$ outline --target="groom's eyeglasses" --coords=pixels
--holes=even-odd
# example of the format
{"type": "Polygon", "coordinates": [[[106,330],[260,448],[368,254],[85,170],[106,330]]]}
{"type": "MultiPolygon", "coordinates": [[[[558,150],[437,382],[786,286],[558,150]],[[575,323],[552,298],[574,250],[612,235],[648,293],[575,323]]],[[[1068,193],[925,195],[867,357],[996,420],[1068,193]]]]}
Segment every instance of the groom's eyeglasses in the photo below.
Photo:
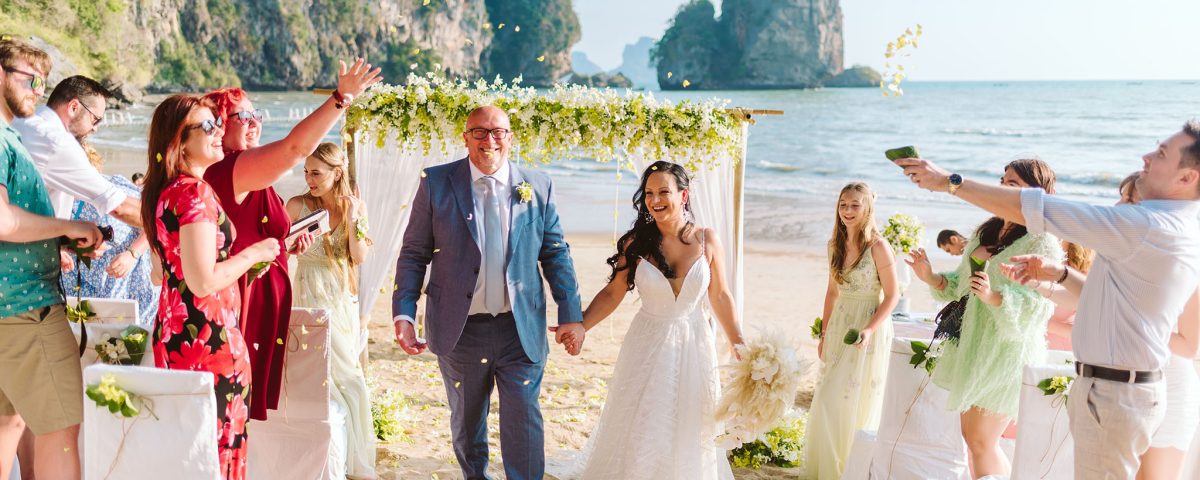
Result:
{"type": "Polygon", "coordinates": [[[489,136],[496,140],[501,140],[507,138],[512,132],[511,130],[503,128],[490,129],[480,128],[475,128],[473,129],[469,129],[466,133],[472,138],[476,140],[482,140],[489,136]]]}

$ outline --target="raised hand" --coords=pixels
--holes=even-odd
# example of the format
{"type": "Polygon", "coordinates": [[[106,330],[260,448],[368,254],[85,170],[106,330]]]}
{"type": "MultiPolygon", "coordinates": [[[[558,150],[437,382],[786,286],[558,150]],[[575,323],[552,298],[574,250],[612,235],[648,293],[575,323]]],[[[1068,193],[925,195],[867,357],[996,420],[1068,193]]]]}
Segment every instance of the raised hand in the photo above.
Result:
{"type": "Polygon", "coordinates": [[[399,320],[394,323],[396,340],[401,349],[410,355],[417,355],[425,351],[427,345],[423,340],[416,336],[414,325],[406,320],[399,320]]]}
{"type": "Polygon", "coordinates": [[[923,189],[936,192],[947,192],[949,189],[949,179],[950,173],[927,160],[916,158],[902,158],[894,161],[895,164],[903,168],[904,175],[908,176],[912,182],[916,184],[923,189]]]}
{"type": "Polygon", "coordinates": [[[933,274],[932,267],[925,249],[921,248],[913,249],[909,254],[909,258],[904,260],[907,265],[913,269],[914,273],[918,278],[927,283],[932,284],[933,274]]]}
{"type": "Polygon", "coordinates": [[[367,63],[364,58],[358,58],[349,68],[344,61],[339,61],[340,67],[338,78],[337,92],[344,96],[344,101],[348,103],[354,98],[359,96],[370,86],[381,81],[382,77],[380,76],[381,68],[377,67],[373,69],[371,64],[367,63]]]}
{"type": "Polygon", "coordinates": [[[1011,257],[1008,264],[1000,264],[1001,271],[1012,281],[1023,285],[1035,281],[1045,281],[1054,282],[1063,277],[1066,266],[1055,262],[1046,257],[1038,255],[1023,255],[1011,257]]]}

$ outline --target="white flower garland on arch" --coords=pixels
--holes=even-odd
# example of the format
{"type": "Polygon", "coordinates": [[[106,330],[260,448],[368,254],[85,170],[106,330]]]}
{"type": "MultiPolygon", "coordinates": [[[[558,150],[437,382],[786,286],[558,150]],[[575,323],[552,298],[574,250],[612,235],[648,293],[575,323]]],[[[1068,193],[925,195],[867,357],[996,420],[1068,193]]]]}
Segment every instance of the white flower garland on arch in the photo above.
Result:
{"type": "Polygon", "coordinates": [[[404,86],[382,86],[373,88],[349,105],[343,138],[352,156],[351,168],[367,206],[374,245],[363,264],[360,279],[360,313],[367,316],[379,295],[391,293],[396,287],[388,277],[399,251],[409,212],[407,207],[419,184],[419,172],[425,168],[456,160],[466,156],[461,140],[467,115],[478,106],[496,105],[508,112],[514,129],[512,160],[533,166],[571,158],[591,158],[601,162],[617,161],[619,168],[639,171],[654,160],[665,159],[684,165],[694,174],[691,196],[698,225],[716,229],[726,252],[727,278],[741,314],[743,294],[742,283],[741,173],[750,118],[743,110],[727,110],[728,101],[714,99],[701,102],[672,102],[655,99],[652,95],[628,91],[622,95],[613,90],[559,85],[544,91],[519,86],[520,78],[507,85],[498,78],[494,82],[451,80],[432,74],[420,76],[410,74],[404,86]]]}

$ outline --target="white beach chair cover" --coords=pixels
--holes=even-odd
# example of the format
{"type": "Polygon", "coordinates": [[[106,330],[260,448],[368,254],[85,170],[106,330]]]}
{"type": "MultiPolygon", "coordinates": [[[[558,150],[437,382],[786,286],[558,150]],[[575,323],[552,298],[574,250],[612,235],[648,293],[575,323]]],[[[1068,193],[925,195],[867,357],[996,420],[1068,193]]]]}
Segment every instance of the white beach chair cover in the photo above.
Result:
{"type": "Polygon", "coordinates": [[[330,382],[330,340],[327,311],[318,309],[292,309],[284,366],[284,374],[278,410],[270,411],[267,421],[252,421],[248,458],[248,479],[328,479],[345,477],[345,428],[343,420],[331,421],[330,382]],[[342,456],[336,458],[330,453],[335,451],[335,438],[341,439],[342,456]]]}
{"type": "MultiPolygon", "coordinates": [[[[956,480],[969,478],[965,444],[961,437],[958,414],[946,408],[948,393],[933,383],[924,369],[912,367],[909,363],[912,353],[911,338],[895,338],[893,342],[882,414],[870,467],[871,478],[891,479],[937,479],[956,480]]],[[[927,338],[916,339],[928,343],[927,338]]]]}
{"type": "Polygon", "coordinates": [[[1045,395],[1036,385],[1044,379],[1057,376],[1076,377],[1072,367],[1062,362],[1056,364],[1024,367],[1018,418],[1018,431],[1013,459],[1012,479],[1046,479],[1073,478],[1073,443],[1070,433],[1065,397],[1045,395]]]}
{"type": "Polygon", "coordinates": [[[104,374],[112,374],[121,388],[146,399],[148,403],[137,417],[130,419],[109,412],[107,408],[98,406],[90,399],[84,397],[84,446],[83,479],[134,479],[215,480],[220,478],[217,444],[217,422],[213,375],[210,373],[100,364],[87,367],[83,376],[86,385],[99,383],[104,374]]]}

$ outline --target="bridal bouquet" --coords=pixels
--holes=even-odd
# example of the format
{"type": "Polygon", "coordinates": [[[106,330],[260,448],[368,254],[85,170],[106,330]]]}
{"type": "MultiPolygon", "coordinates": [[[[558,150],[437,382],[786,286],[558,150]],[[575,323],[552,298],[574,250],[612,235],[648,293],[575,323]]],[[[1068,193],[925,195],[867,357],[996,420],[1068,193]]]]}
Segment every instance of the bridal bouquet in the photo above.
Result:
{"type": "Polygon", "coordinates": [[[882,236],[886,239],[896,252],[905,254],[909,253],[920,244],[924,228],[917,218],[907,214],[897,213],[888,218],[887,223],[882,232],[882,236]]]}
{"type": "Polygon", "coordinates": [[[769,333],[736,348],[742,359],[726,368],[732,371],[732,378],[726,387],[717,409],[717,420],[724,422],[725,432],[716,439],[723,448],[730,449],[755,440],[764,432],[776,426],[792,407],[802,379],[812,363],[801,359],[783,334],[769,333]]]}

